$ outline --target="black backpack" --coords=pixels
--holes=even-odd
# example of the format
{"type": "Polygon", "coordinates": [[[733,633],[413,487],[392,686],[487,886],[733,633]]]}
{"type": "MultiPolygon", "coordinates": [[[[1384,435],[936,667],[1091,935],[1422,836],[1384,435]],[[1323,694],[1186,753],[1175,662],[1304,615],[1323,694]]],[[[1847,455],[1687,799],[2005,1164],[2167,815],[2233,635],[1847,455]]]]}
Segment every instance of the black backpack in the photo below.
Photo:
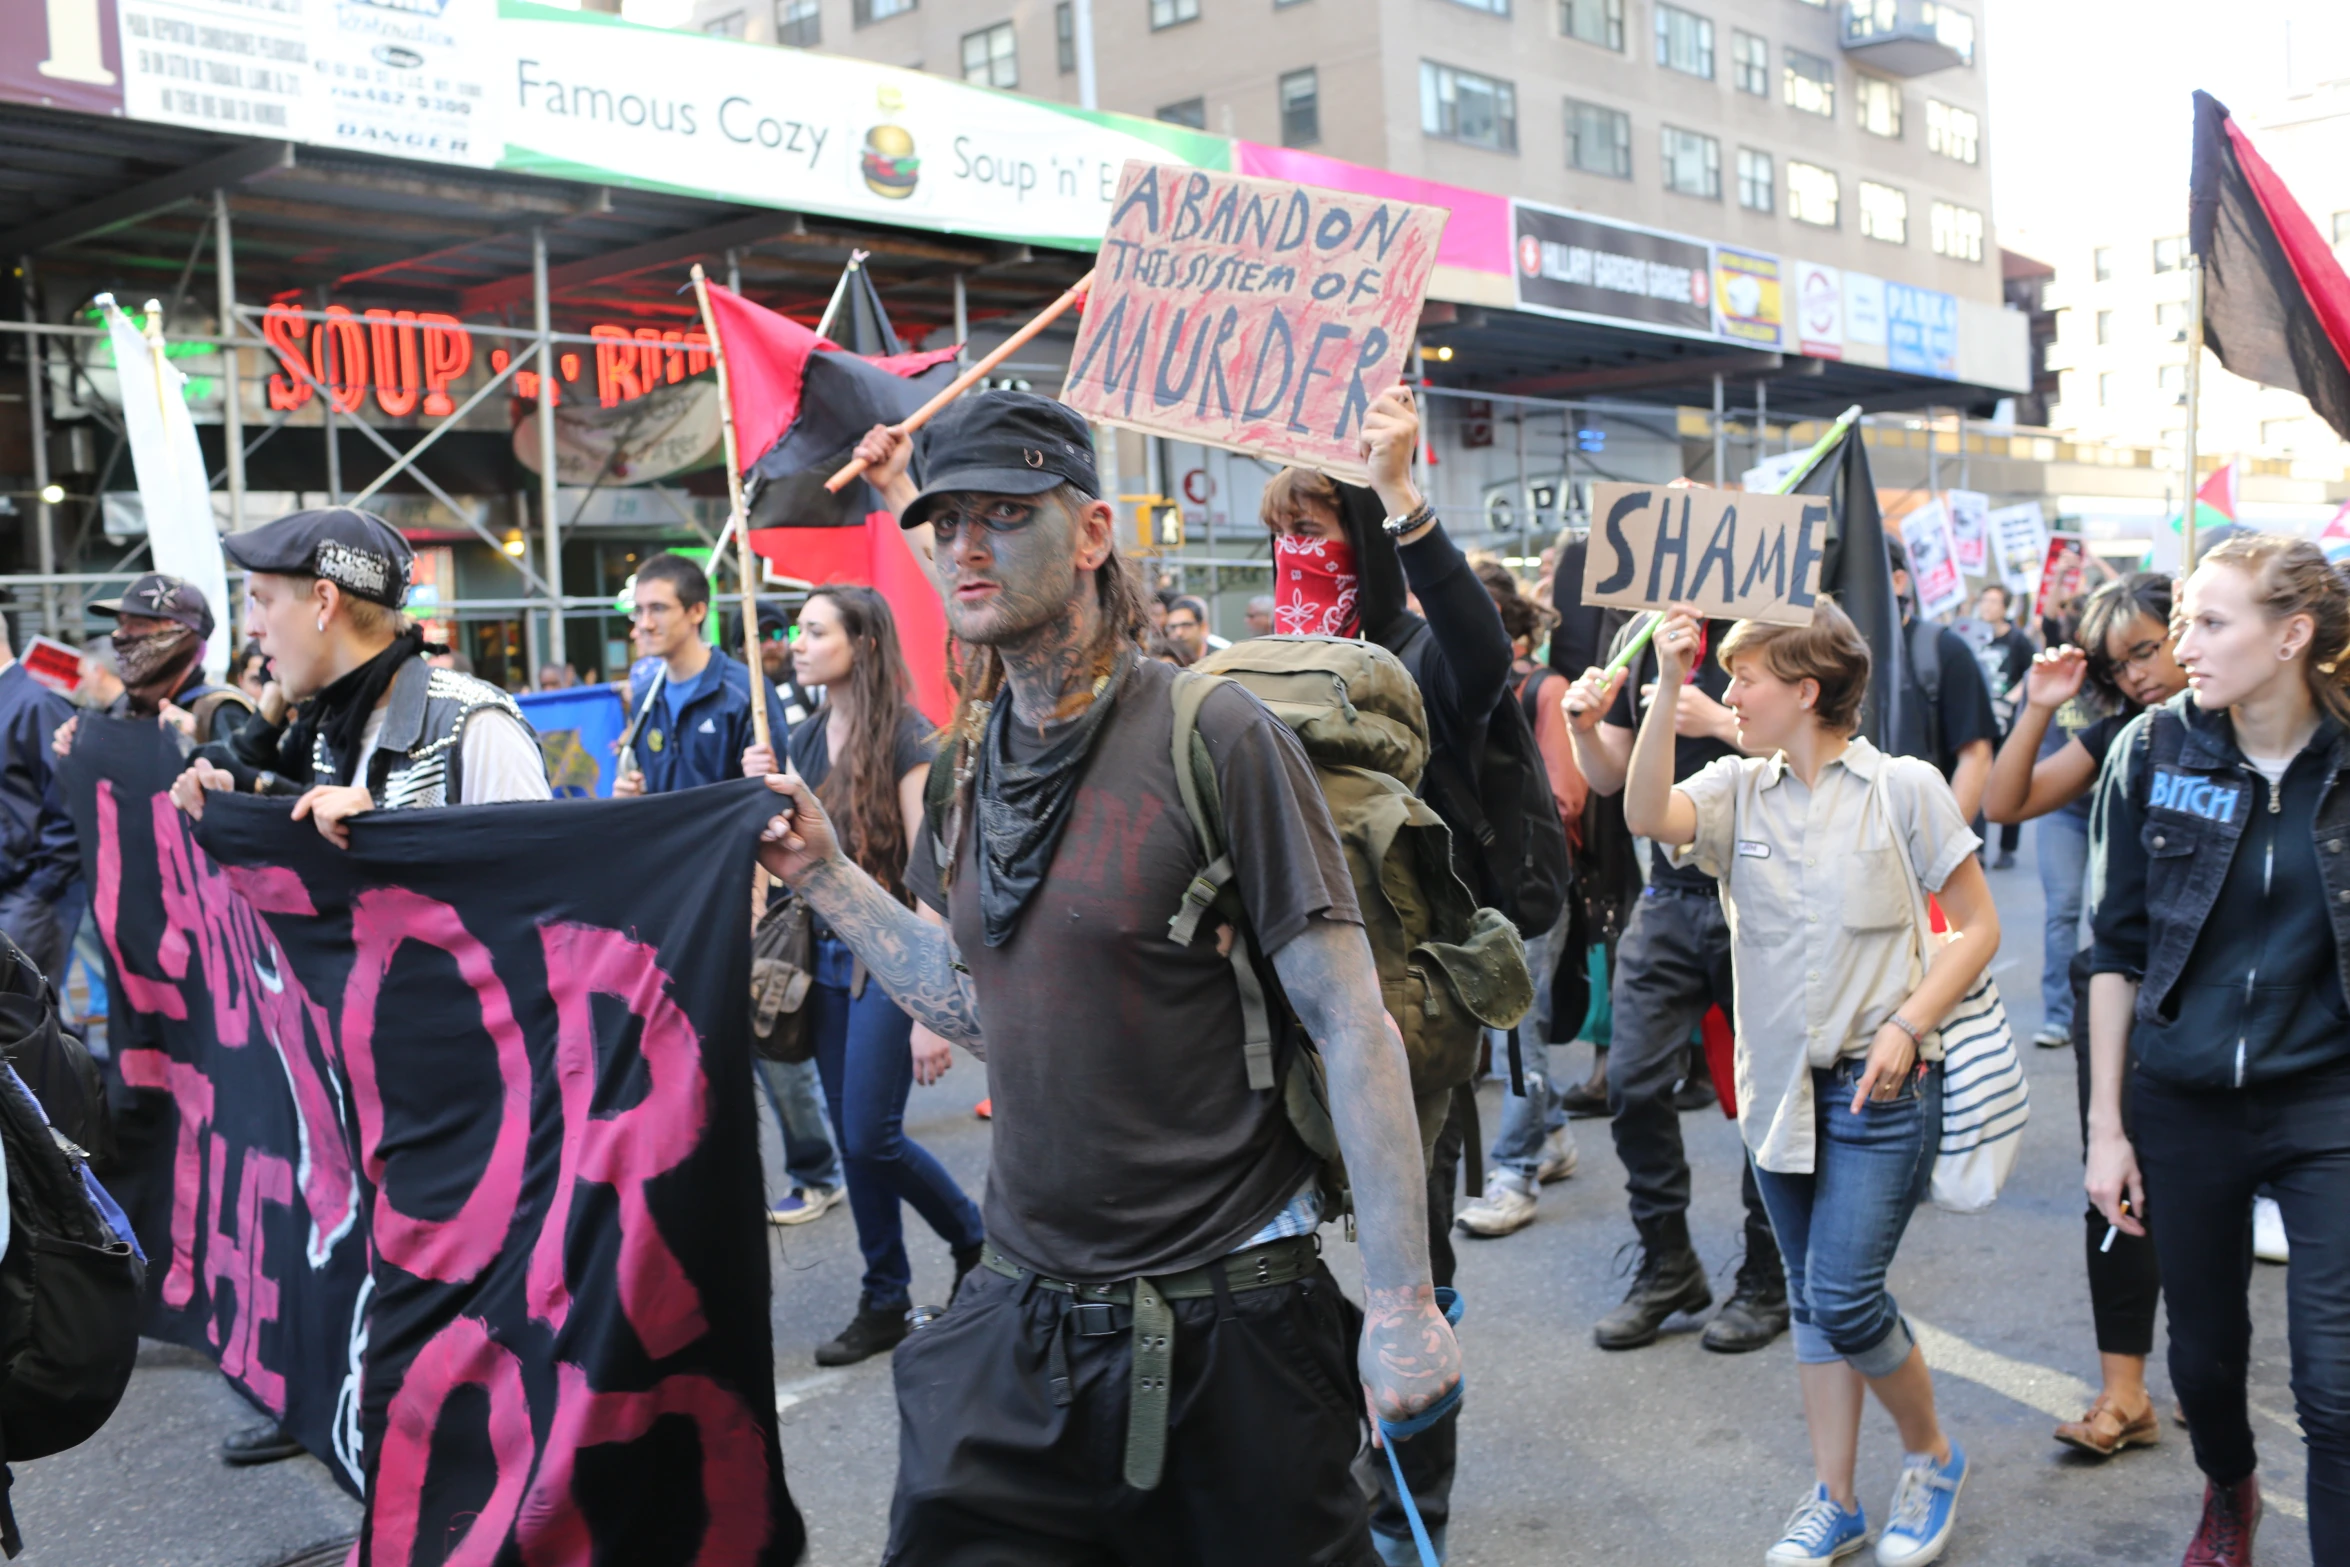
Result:
{"type": "Polygon", "coordinates": [[[1516,694],[1506,689],[1486,723],[1482,752],[1466,767],[1460,758],[1440,752],[1432,754],[1422,779],[1421,793],[1458,832],[1455,857],[1467,860],[1462,872],[1479,903],[1502,911],[1529,943],[1545,937],[1564,913],[1575,883],[1565,832],[1535,736],[1516,694]]]}
{"type": "Polygon", "coordinates": [[[0,1128],[7,1183],[8,1241],[0,1260],[0,1550],[13,1559],[23,1547],[8,1496],[13,1462],[47,1456],[78,1445],[102,1427],[118,1405],[134,1366],[143,1301],[144,1263],[121,1211],[88,1171],[88,1156],[64,1129],[69,1117],[95,1115],[95,1101],[67,1104],[98,1080],[95,1067],[78,1040],[60,1030],[53,990],[22,952],[0,935],[0,1128]],[[60,1112],[54,1123],[27,1081],[53,1085],[60,1112]]]}

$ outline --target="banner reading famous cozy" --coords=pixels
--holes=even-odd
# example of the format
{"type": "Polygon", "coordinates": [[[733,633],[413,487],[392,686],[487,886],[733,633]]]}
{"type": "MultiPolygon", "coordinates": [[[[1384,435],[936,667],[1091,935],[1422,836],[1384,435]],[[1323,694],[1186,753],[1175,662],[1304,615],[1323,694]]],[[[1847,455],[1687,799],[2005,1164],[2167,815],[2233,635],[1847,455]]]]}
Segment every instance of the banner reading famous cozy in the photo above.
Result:
{"type": "MultiPolygon", "coordinates": [[[[539,1567],[606,1561],[782,1566],[798,1559],[804,1536],[783,1480],[775,1424],[766,1243],[747,1043],[749,848],[771,798],[756,782],[626,802],[563,801],[370,814],[353,823],[351,850],[334,849],[281,801],[213,795],[192,842],[160,813],[161,902],[169,917],[152,952],[122,945],[125,978],[197,966],[261,1018],[245,1051],[285,1041],[275,1093],[291,1102],[304,1158],[340,1171],[347,1226],[371,1258],[361,1330],[343,1345],[346,1412],[368,1512],[358,1563],[497,1561],[539,1567]],[[193,906],[172,915],[175,885],[194,889],[193,906]]],[[[315,1208],[336,1188],[311,1164],[237,1187],[240,1254],[257,1324],[227,1333],[293,1386],[316,1359],[270,1362],[273,1340],[260,1312],[302,1255],[262,1225],[269,1204],[315,1208]]],[[[103,852],[111,744],[77,757],[103,852]]],[[[125,864],[107,925],[123,935],[142,887],[125,864]]],[[[220,1191],[221,1154],[210,1154],[205,1192],[220,1191]]],[[[301,1329],[279,1327],[276,1349],[298,1348],[301,1329]]]]}
{"type": "Polygon", "coordinates": [[[108,1041],[122,1088],[113,1094],[116,1159],[103,1173],[151,1260],[145,1334],[214,1355],[229,1381],[296,1436],[354,1494],[363,1483],[357,1432],[358,1359],[366,1344],[367,1242],[359,1189],[342,1125],[328,1022],[249,905],[198,847],[166,792],[186,762],[158,725],[84,715],[63,774],[98,932],[108,954],[108,1041]]]}
{"type": "Polygon", "coordinates": [[[1063,390],[1063,400],[1093,418],[1151,433],[1311,467],[1359,484],[1368,480],[1357,446],[1370,401],[1400,380],[1447,216],[1443,209],[1265,179],[1129,161],[1121,177],[1063,390]]]}

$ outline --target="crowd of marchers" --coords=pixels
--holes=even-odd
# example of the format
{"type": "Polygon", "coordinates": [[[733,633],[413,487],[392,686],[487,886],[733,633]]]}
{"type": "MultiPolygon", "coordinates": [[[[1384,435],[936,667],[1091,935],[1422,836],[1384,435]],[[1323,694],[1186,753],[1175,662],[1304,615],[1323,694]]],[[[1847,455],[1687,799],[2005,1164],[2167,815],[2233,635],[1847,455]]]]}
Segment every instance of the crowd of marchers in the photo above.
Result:
{"type": "MultiPolygon", "coordinates": [[[[711,582],[679,555],[651,558],[634,577],[620,797],[765,776],[777,799],[758,857],[811,922],[805,1063],[757,1062],[786,1153],[775,1224],[810,1224],[846,1201],[863,1263],[854,1307],[820,1364],[892,1355],[902,1427],[889,1563],[1438,1563],[1446,1557],[1464,1369],[1451,1328],[1456,1235],[1490,1243],[1522,1230],[1579,1162],[1573,1120],[1607,1119],[1640,1249],[1627,1295],[1591,1329],[1602,1349],[1636,1351],[1680,1313],[1707,1313],[1705,1349],[1744,1355],[1791,1337],[1815,1473],[1765,1561],[1929,1563],[1950,1547],[1975,1465],[1938,1415],[1933,1375],[1886,1278],[1945,1141],[1944,1033],[2001,945],[1989,875],[2013,869],[2025,820],[2045,898],[2040,1046],[2075,1051],[2087,1178],[2083,1246],[2102,1388],[2056,1440],[2106,1458],[2164,1436],[2146,1376],[2158,1304],[2168,1298],[2171,1387],[2207,1484],[2186,1567],[2249,1563],[2262,1509],[2246,1400],[2251,1258],[2285,1259],[2313,1559],[2350,1563],[2350,790],[2350,587],[2308,542],[2245,534],[2207,551],[2185,576],[2120,575],[2027,623],[1997,586],[1949,626],[1918,620],[1901,547],[1889,544],[1911,723],[1882,750],[1860,728],[1883,658],[1830,600],[1800,626],[1586,609],[1581,536],[1563,533],[1533,582],[1462,554],[1413,477],[1418,412],[1396,388],[1364,420],[1365,488],[1291,468],[1263,491],[1274,581],[1236,646],[1213,634],[1211,608],[1124,560],[1084,420],[1046,397],[987,391],[954,404],[916,437],[876,428],[858,451],[945,605],[956,706],[943,726],[918,712],[889,599],[842,583],[758,620],[759,668],[711,645],[711,582]],[[1246,678],[1252,668],[1391,689],[1403,793],[1450,847],[1429,879],[1513,916],[1500,959],[1426,994],[1467,1008],[1506,1109],[1488,1149],[1471,1148],[1467,1094],[1426,1092],[1438,1032],[1399,1011],[1350,825],[1365,805],[1246,678]],[[1719,1102],[1744,1144],[1742,1256],[1722,1305],[1695,1248],[1681,1113],[1719,1102]],[[978,1202],[904,1128],[909,1091],[946,1073],[958,1048],[985,1059],[994,1146],[978,1202]],[[1868,1396],[1892,1416],[1904,1459],[1875,1526],[1853,1480],[1868,1396]],[[953,1260],[947,1309],[916,1310],[903,1210],[910,1206],[953,1260]],[[1341,1218],[1358,1243],[1361,1287],[1342,1291],[1322,1255],[1341,1218]],[[1547,905],[1526,870],[1554,842],[1562,858],[1547,905]],[[1553,1049],[1590,1042],[1591,1075],[1570,1081],[1553,1049]],[[1463,1158],[1487,1173],[1456,1217],[1463,1158]],[[1544,819],[1509,818],[1521,782],[1544,819]]],[[[333,507],[229,537],[251,641],[220,685],[202,672],[215,610],[191,584],[153,573],[95,609],[117,628],[85,676],[84,709],[170,725],[191,755],[172,797],[194,815],[217,790],[277,796],[339,846],[366,813],[549,798],[544,762],[521,710],[403,617],[411,552],[381,518],[333,507]]],[[[86,917],[52,763],[75,744],[75,710],[10,659],[0,670],[0,929],[61,989],[86,917]]],[[[299,1445],[270,1425],[228,1439],[230,1463],[291,1457],[299,1445]]]]}

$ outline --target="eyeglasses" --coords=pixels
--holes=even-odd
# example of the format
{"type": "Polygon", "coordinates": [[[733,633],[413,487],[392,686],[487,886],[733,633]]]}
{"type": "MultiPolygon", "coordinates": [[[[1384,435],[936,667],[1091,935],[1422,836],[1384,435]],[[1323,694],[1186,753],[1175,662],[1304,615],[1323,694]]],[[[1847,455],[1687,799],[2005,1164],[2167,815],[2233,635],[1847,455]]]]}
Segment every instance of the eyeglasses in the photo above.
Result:
{"type": "Polygon", "coordinates": [[[953,539],[968,528],[983,527],[989,534],[1002,535],[1020,531],[1034,522],[1039,510],[1037,503],[1006,498],[991,498],[966,506],[944,504],[933,510],[928,519],[938,540],[953,539]]]}
{"type": "Polygon", "coordinates": [[[2116,667],[2123,668],[2134,668],[2151,663],[2168,645],[2167,639],[2147,639],[2131,646],[2116,667]]]}
{"type": "Polygon", "coordinates": [[[632,623],[639,621],[659,621],[682,611],[683,605],[654,603],[635,605],[626,612],[626,618],[632,623]]]}

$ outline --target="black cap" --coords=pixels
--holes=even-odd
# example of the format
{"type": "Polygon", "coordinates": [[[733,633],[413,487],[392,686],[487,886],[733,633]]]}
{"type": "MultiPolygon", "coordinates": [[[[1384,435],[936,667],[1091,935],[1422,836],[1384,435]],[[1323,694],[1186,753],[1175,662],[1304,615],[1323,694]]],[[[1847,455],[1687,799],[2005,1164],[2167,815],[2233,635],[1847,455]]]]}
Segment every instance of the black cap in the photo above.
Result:
{"type": "Polygon", "coordinates": [[[945,494],[974,492],[1023,496],[1041,494],[1067,482],[1094,498],[1100,494],[1091,432],[1085,420],[1067,405],[1034,393],[1004,390],[966,396],[951,404],[916,435],[916,452],[928,482],[906,509],[900,523],[910,527],[927,520],[934,502],[945,494]]]}
{"type": "Polygon", "coordinates": [[[199,638],[209,638],[216,622],[202,590],[185,580],[162,573],[147,573],[134,580],[121,598],[96,602],[88,606],[93,613],[114,618],[126,614],[175,622],[195,632],[199,638]]]}
{"type": "Polygon", "coordinates": [[[228,535],[221,541],[227,560],[250,571],[321,578],[335,583],[350,595],[396,609],[405,602],[413,553],[406,541],[388,522],[374,514],[346,506],[294,513],[250,531],[228,535]]]}

